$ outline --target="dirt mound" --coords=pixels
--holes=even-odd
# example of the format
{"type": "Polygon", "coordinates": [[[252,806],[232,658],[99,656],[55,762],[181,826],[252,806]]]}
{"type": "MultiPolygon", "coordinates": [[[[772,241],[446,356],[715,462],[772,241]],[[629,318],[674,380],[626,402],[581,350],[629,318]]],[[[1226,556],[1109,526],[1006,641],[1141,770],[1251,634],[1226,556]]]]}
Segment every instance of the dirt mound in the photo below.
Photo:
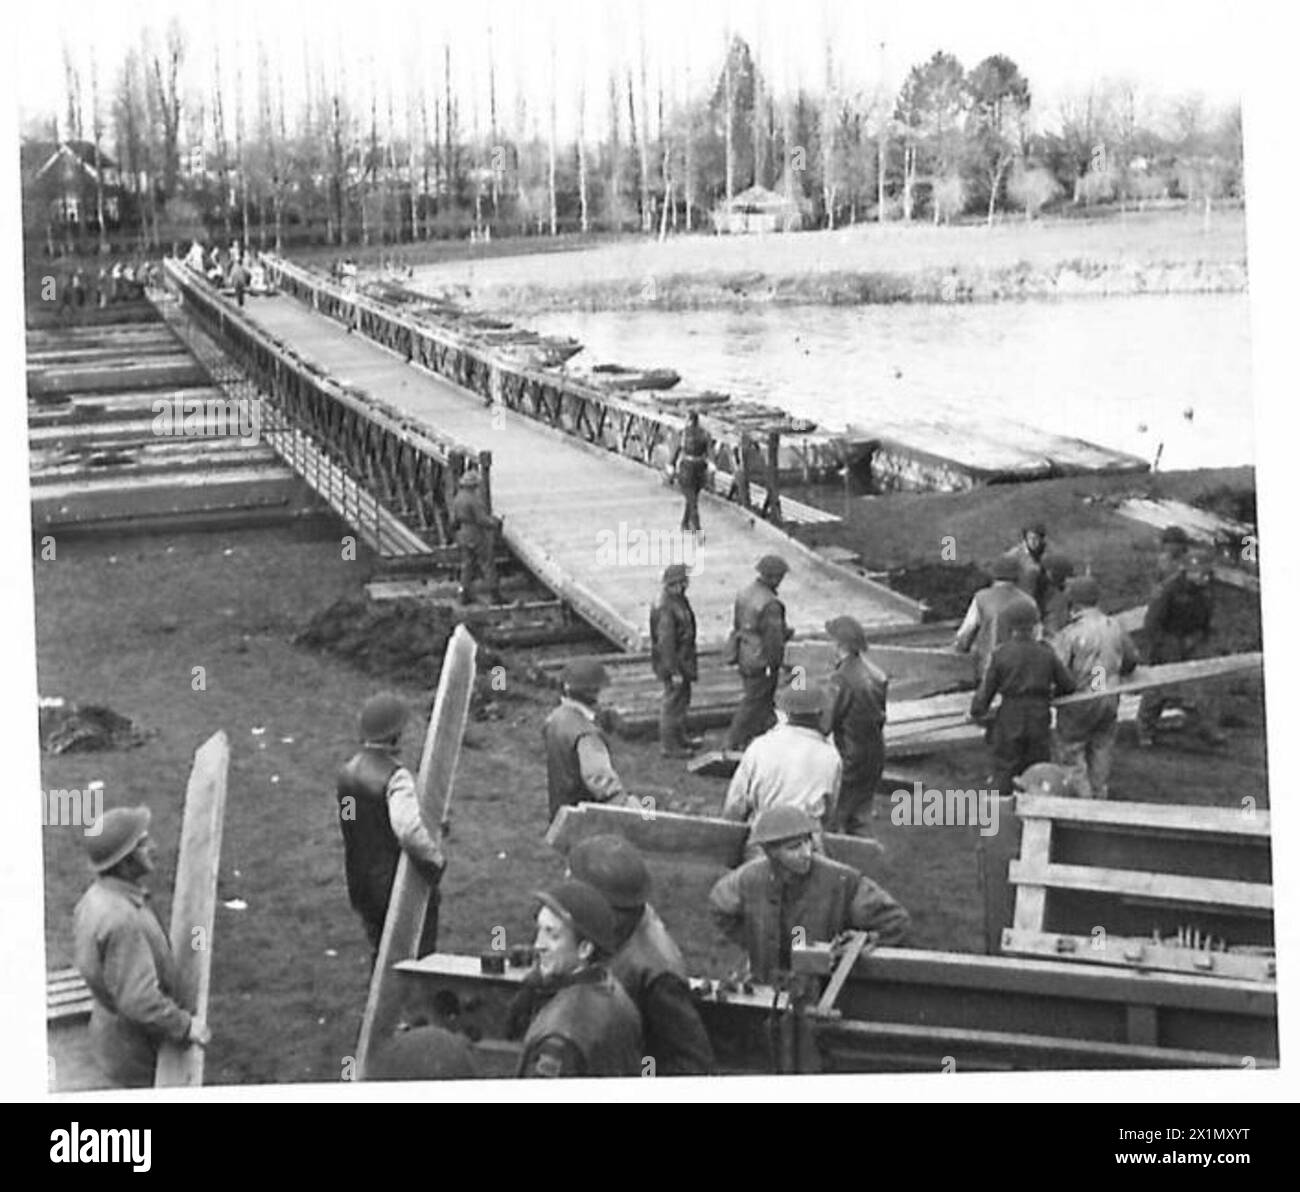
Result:
{"type": "Polygon", "coordinates": [[[136,728],[131,720],[101,705],[78,705],[57,699],[42,702],[39,711],[39,730],[42,749],[49,753],[105,751],[139,746],[147,739],[148,734],[136,728]]]}
{"type": "Polygon", "coordinates": [[[432,685],[437,681],[446,647],[457,622],[453,613],[445,607],[408,599],[379,602],[345,598],[318,612],[294,639],[295,644],[343,658],[367,674],[423,685],[432,685]]]}
{"type": "Polygon", "coordinates": [[[945,620],[964,616],[972,596],[978,589],[987,585],[991,578],[984,569],[974,564],[935,563],[913,563],[888,571],[888,586],[914,599],[924,601],[930,609],[929,619],[945,620]]]}
{"type": "MultiPolygon", "coordinates": [[[[294,644],[342,658],[370,676],[431,688],[436,687],[448,641],[457,624],[463,619],[455,608],[412,599],[377,602],[345,598],[317,613],[293,640],[294,644]]],[[[474,720],[495,719],[504,714],[501,705],[516,694],[493,683],[492,669],[503,661],[501,656],[483,644],[479,636],[476,679],[470,710],[474,720]]]]}

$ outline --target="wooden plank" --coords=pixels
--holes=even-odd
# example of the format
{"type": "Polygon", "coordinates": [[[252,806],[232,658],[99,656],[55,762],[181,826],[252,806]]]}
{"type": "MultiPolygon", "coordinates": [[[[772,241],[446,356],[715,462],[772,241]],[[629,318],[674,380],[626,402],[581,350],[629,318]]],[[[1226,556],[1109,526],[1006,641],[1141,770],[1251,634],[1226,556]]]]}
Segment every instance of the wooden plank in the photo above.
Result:
{"type": "MultiPolygon", "coordinates": [[[[668,855],[682,862],[730,869],[741,863],[751,825],[717,818],[622,806],[586,803],[573,807],[562,807],[547,832],[546,843],[565,854],[574,844],[593,835],[614,834],[623,837],[645,854],[668,855]]],[[[884,847],[874,839],[827,833],[823,838],[826,855],[863,873],[876,866],[884,847]]]]}
{"type": "MultiPolygon", "coordinates": [[[[1051,820],[1025,820],[1022,827],[1020,856],[1025,864],[1034,868],[1046,868],[1050,865],[1052,825],[1051,820]]],[[[1041,930],[1044,923],[1046,891],[1042,884],[1013,883],[1016,887],[1014,926],[1026,930],[1041,930]]],[[[1008,868],[1009,875],[1018,862],[1011,861],[1008,868]]]]}
{"type": "MultiPolygon", "coordinates": [[[[179,855],[172,901],[170,941],[177,968],[176,1000],[198,1017],[206,1020],[208,1013],[216,895],[227,788],[229,747],[225,732],[217,732],[197,750],[186,793],[179,855]]],[[[155,1077],[155,1087],[197,1086],[202,1084],[205,1052],[203,1046],[164,1043],[159,1051],[155,1077]]]]}
{"type": "Polygon", "coordinates": [[[1050,932],[1030,931],[1009,927],[1002,932],[1001,949],[1004,954],[1039,957],[1142,971],[1146,970],[1252,981],[1273,981],[1276,976],[1276,961],[1271,957],[1236,951],[1209,951],[1192,949],[1146,939],[1107,935],[1105,948],[1094,948],[1092,937],[1050,932]]]}
{"type": "Polygon", "coordinates": [[[1263,652],[1251,652],[1197,660],[1141,667],[1133,674],[1114,685],[1098,691],[1077,692],[1052,701],[1056,707],[1080,703],[1117,694],[1130,694],[1154,688],[1201,681],[1261,670],[1263,665],[1263,652]]]}
{"type": "MultiPolygon", "coordinates": [[[[1267,884],[1095,867],[1013,861],[1008,872],[1011,883],[1112,895],[1124,898],[1176,905],[1220,907],[1265,916],[1271,915],[1273,904],[1272,886],[1267,884]]],[[[1027,929],[1042,925],[1022,922],[1018,913],[1015,927],[1027,929]]],[[[1049,821],[1030,821],[1025,830],[1032,824],[1049,821]]]]}
{"type": "Polygon", "coordinates": [[[1271,840],[1271,819],[1268,811],[1258,811],[1248,817],[1236,808],[1066,798],[1022,794],[1017,797],[1015,812],[1022,819],[1042,819],[1081,824],[1241,838],[1243,843],[1269,844],[1271,840]]]}
{"type": "Polygon", "coordinates": [[[1238,538],[1253,533],[1254,528],[1246,523],[1222,517],[1214,513],[1179,501],[1166,499],[1128,498],[1115,509],[1120,516],[1149,525],[1161,530],[1177,524],[1192,538],[1202,542],[1213,543],[1224,537],[1238,538]]]}
{"type": "MultiPolygon", "coordinates": [[[[447,646],[417,778],[417,792],[421,815],[429,830],[437,833],[450,803],[476,671],[477,644],[462,624],[457,626],[447,646]]],[[[391,893],[386,921],[378,950],[357,1047],[358,1078],[364,1080],[368,1055],[375,1044],[392,1032],[400,1005],[400,988],[392,973],[394,964],[415,957],[425,920],[431,886],[403,852],[400,858],[391,893]]]]}
{"type": "Polygon", "coordinates": [[[853,970],[858,959],[865,951],[870,937],[867,932],[853,931],[834,971],[816,1006],[816,1014],[828,1017],[833,1011],[840,992],[853,970]]]}

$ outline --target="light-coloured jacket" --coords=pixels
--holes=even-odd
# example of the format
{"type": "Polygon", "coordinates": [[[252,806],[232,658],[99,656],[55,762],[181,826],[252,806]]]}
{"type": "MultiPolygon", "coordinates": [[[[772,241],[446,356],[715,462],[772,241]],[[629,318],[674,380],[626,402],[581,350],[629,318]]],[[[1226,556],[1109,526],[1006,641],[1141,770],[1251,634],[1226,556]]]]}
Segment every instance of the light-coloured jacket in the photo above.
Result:
{"type": "Polygon", "coordinates": [[[114,876],[99,876],[79,901],[74,913],[74,961],[94,998],[89,1034],[97,1063],[114,1086],[152,1086],[158,1048],[163,1041],[184,1042],[189,1032],[191,1014],[175,1000],[178,975],[171,947],[155,914],[147,904],[148,895],[141,886],[114,876]]]}

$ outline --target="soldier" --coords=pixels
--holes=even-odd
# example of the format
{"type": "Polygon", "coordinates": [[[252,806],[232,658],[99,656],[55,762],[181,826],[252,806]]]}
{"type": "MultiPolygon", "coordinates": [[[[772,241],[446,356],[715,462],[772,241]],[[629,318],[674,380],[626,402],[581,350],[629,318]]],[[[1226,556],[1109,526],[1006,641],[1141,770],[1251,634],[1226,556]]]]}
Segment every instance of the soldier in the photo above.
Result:
{"type": "Polygon", "coordinates": [[[522,1077],[638,1076],[642,1073],[643,1053],[640,1015],[628,994],[603,963],[615,947],[614,915],[605,898],[585,881],[565,881],[537,894],[536,968],[521,995],[531,1012],[517,1074],[522,1077]]]}
{"type": "Polygon", "coordinates": [[[431,888],[418,952],[419,956],[436,950],[439,909],[439,884],[445,865],[440,832],[431,832],[422,818],[413,774],[400,761],[399,746],[409,712],[404,701],[393,693],[383,692],[367,700],[360,717],[362,746],[339,770],[336,792],[345,851],[345,865],[350,902],[362,920],[371,947],[373,965],[383,933],[393,883],[402,850],[423,875],[431,888]]]}
{"type": "Polygon", "coordinates": [[[686,735],[686,717],[690,706],[692,685],[698,676],[696,652],[696,624],[693,611],[686,597],[689,581],[688,570],[684,564],[671,564],[663,572],[663,590],[659,603],[652,608],[650,620],[651,659],[654,672],[663,684],[660,724],[660,745],[663,756],[669,758],[692,757],[701,742],[686,735]]]}
{"type": "Polygon", "coordinates": [[[682,954],[653,907],[648,904],[652,884],[647,867],[636,848],[618,835],[597,835],[581,841],[572,848],[568,857],[570,876],[593,886],[607,899],[615,915],[614,951],[607,965],[632,998],[641,1016],[646,1056],[653,1058],[656,1075],[708,1074],[713,1068],[713,1050],[691,993],[682,954]]]}
{"type": "Polygon", "coordinates": [[[676,478],[686,500],[681,525],[682,530],[696,533],[698,542],[704,542],[704,535],[700,533],[699,506],[699,493],[707,482],[708,470],[708,456],[711,444],[710,435],[700,426],[698,412],[692,411],[688,414],[687,421],[674,462],[676,478]]]}
{"type": "Polygon", "coordinates": [[[1020,565],[1012,555],[1004,555],[993,562],[991,569],[993,583],[975,593],[954,639],[954,648],[962,653],[974,651],[977,683],[983,676],[993,652],[1009,635],[1003,620],[1009,609],[1019,607],[1032,610],[1037,618],[1037,607],[1033,600],[1017,586],[1020,565]]]}
{"type": "Polygon", "coordinates": [[[1069,599],[1066,592],[1067,585],[1076,572],[1073,561],[1062,555],[1049,555],[1044,561],[1044,568],[1047,578],[1042,615],[1042,629],[1044,640],[1050,639],[1064,627],[1070,616],[1069,599]]]}
{"type": "MultiPolygon", "coordinates": [[[[1096,579],[1086,576],[1071,580],[1067,590],[1071,617],[1051,645],[1072,676],[1078,690],[1113,686],[1117,678],[1132,673],[1140,657],[1130,635],[1113,619],[1099,610],[1100,589],[1096,579]]],[[[1071,772],[1079,796],[1106,799],[1118,727],[1119,695],[1112,695],[1057,709],[1056,762],[1071,772]]]]}
{"type": "Polygon", "coordinates": [[[1011,791],[1012,778],[1033,763],[1051,760],[1051,701],[1056,695],[1073,693],[1076,682],[1049,645],[1033,639],[1038,617],[1032,606],[1018,605],[1006,613],[1003,619],[1012,636],[995,650],[971,704],[970,717],[980,721],[986,716],[995,695],[1003,696],[990,735],[994,764],[993,786],[999,792],[1011,791]]]}
{"type": "Polygon", "coordinates": [[[472,602],[474,581],[480,574],[487,585],[491,604],[501,603],[495,556],[497,534],[502,524],[501,519],[490,514],[482,495],[480,474],[476,471],[467,471],[461,477],[457,493],[452,503],[450,515],[461,559],[459,600],[467,604],[472,602]]]}
{"type": "Polygon", "coordinates": [[[1013,559],[1017,565],[1017,582],[1019,587],[1034,600],[1040,612],[1044,611],[1046,600],[1049,593],[1050,583],[1043,563],[1047,545],[1047,530],[1044,523],[1037,522],[1021,529],[1021,543],[1006,552],[1006,557],[1013,559]]]}
{"type": "Polygon", "coordinates": [[[733,629],[729,643],[727,660],[738,667],[743,683],[742,697],[727,733],[724,748],[732,751],[744,749],[752,739],[770,728],[775,719],[774,699],[784,657],[785,644],[794,634],[786,622],[784,605],[775,594],[789,567],[781,556],[767,555],[758,561],[756,579],[738,593],[733,614],[733,629]]]}
{"type": "Polygon", "coordinates": [[[95,1064],[112,1087],[148,1087],[153,1085],[158,1051],[163,1042],[206,1045],[212,1038],[205,1022],[176,1002],[178,975],[171,947],[153,910],[148,905],[149,894],[142,882],[155,870],[156,850],[148,831],[152,815],[147,807],[115,808],[103,815],[98,834],[85,836],[89,859],[97,877],[77,904],[74,914],[74,961],[93,997],[89,1033],[95,1064]]]}
{"type": "MultiPolygon", "coordinates": [[[[1210,588],[1211,574],[1207,562],[1200,554],[1188,551],[1186,534],[1175,528],[1182,540],[1166,531],[1165,545],[1172,548],[1163,553],[1161,568],[1165,573],[1147,609],[1144,624],[1148,663],[1156,665],[1210,657],[1214,606],[1210,588]]],[[[1202,684],[1199,690],[1176,692],[1168,688],[1154,688],[1143,693],[1138,712],[1138,742],[1141,747],[1152,746],[1164,706],[1173,702],[1191,713],[1201,738],[1212,745],[1221,745],[1228,739],[1219,727],[1218,702],[1202,684]]]]}
{"type": "Polygon", "coordinates": [[[829,829],[871,837],[869,822],[874,796],[884,769],[883,727],[886,719],[888,676],[863,656],[868,647],[865,630],[857,620],[843,615],[828,621],[825,627],[835,641],[836,665],[829,681],[830,693],[821,723],[821,731],[833,739],[842,761],[842,777],[836,817],[829,829]]]}
{"type": "Polygon", "coordinates": [[[874,932],[883,944],[897,944],[904,936],[910,919],[907,912],[887,891],[852,868],[815,853],[813,840],[818,824],[798,807],[780,806],[763,811],[754,825],[753,840],[762,846],[763,854],[723,876],[710,891],[710,906],[715,923],[727,936],[745,949],[753,979],[770,984],[779,972],[791,969],[791,945],[797,937],[807,942],[830,942],[847,929],[874,932]]]}
{"type": "MultiPolygon", "coordinates": [[[[821,848],[821,832],[835,825],[842,778],[842,763],[838,749],[825,738],[820,724],[828,706],[827,693],[819,688],[805,689],[787,686],[778,693],[777,702],[782,717],[773,729],[755,738],[747,747],[732,778],[722,810],[722,818],[742,822],[749,821],[773,806],[794,806],[805,812],[818,824],[817,843],[821,848]]],[[[752,832],[749,845],[752,855],[758,855],[752,832]]]]}
{"type": "Polygon", "coordinates": [[[612,762],[607,738],[596,722],[600,693],[610,682],[605,668],[596,660],[576,660],[565,669],[563,680],[563,693],[559,706],[550,713],[543,725],[543,737],[547,764],[549,816],[552,821],[562,806],[590,802],[619,802],[637,804],[627,794],[612,762]]]}

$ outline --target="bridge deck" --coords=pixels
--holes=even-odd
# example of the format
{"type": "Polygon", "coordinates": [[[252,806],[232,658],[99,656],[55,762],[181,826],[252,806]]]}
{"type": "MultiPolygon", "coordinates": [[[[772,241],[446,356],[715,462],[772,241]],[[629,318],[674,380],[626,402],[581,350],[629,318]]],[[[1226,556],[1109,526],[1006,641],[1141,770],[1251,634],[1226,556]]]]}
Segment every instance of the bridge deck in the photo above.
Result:
{"type": "Polygon", "coordinates": [[[648,609],[658,590],[663,566],[681,560],[692,566],[691,598],[702,648],[721,644],[729,631],[735,593],[754,573],[754,562],[765,553],[783,554],[792,567],[781,590],[791,624],[801,633],[821,633],[828,618],[848,612],[871,631],[918,622],[921,610],[914,602],[826,561],[756,515],[720,498],[701,496],[701,515],[707,541],[698,547],[677,533],[683,497],[643,465],[584,443],[502,408],[487,406],[480,397],[409,364],[377,345],[285,296],[251,300],[243,313],[343,384],[355,385],[438,430],[492,454],[492,499],[494,511],[503,517],[505,540],[534,572],[626,649],[644,649],[648,644],[648,609]]]}

